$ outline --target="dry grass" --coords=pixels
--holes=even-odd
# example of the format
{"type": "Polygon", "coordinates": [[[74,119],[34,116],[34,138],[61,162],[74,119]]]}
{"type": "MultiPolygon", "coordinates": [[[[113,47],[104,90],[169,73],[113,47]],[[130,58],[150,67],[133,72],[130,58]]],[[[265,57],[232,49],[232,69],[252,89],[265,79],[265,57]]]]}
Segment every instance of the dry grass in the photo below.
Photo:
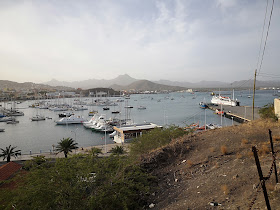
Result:
{"type": "Polygon", "coordinates": [[[228,186],[226,185],[222,185],[221,188],[222,192],[226,195],[228,195],[229,191],[228,186]]]}
{"type": "Polygon", "coordinates": [[[216,148],[213,147],[209,148],[209,151],[213,153],[214,151],[215,153],[215,149],[216,148]]]}
{"type": "Polygon", "coordinates": [[[254,153],[251,151],[248,152],[248,157],[250,158],[254,158],[254,153]]]}
{"type": "Polygon", "coordinates": [[[266,187],[268,191],[274,191],[275,187],[275,185],[271,183],[266,183],[266,187]]]}
{"type": "Polygon", "coordinates": [[[237,159],[240,159],[244,156],[240,153],[237,153],[236,156],[237,159]]]}
{"type": "Polygon", "coordinates": [[[280,136],[276,135],[272,137],[273,141],[280,141],[280,136]]]}
{"type": "Polygon", "coordinates": [[[270,151],[269,147],[267,146],[269,145],[263,144],[259,150],[259,154],[263,156],[264,155],[268,154],[270,151]]]}
{"type": "Polygon", "coordinates": [[[224,145],[221,146],[221,151],[223,155],[226,155],[228,152],[227,147],[224,145]]]}
{"type": "Polygon", "coordinates": [[[191,160],[187,160],[186,162],[188,167],[189,167],[189,168],[193,166],[193,162],[191,160]]]}
{"type": "Polygon", "coordinates": [[[243,147],[249,143],[248,139],[242,139],[241,146],[243,146],[243,147]]]}

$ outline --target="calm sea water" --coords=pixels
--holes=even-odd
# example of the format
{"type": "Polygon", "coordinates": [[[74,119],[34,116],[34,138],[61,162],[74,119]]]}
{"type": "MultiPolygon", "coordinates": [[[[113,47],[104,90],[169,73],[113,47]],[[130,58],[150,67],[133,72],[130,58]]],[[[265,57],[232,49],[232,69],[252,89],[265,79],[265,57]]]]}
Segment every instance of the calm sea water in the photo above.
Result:
{"type": "MultiPolygon", "coordinates": [[[[206,113],[206,123],[214,123],[221,124],[221,119],[218,115],[214,114],[212,110],[203,110],[199,108],[198,103],[202,101],[210,102],[211,97],[209,92],[196,92],[194,95],[189,93],[152,94],[146,95],[142,94],[138,95],[131,95],[130,99],[120,103],[119,106],[111,107],[109,111],[103,111],[103,107],[93,106],[88,106],[89,110],[77,111],[75,113],[89,119],[88,113],[91,109],[98,110],[100,114],[106,114],[106,118],[115,117],[125,119],[125,111],[124,106],[129,105],[133,106],[133,109],[129,109],[127,114],[135,123],[152,122],[161,125],[173,124],[180,126],[184,126],[198,121],[203,126],[206,113]],[[114,115],[110,113],[115,110],[121,111],[121,115],[114,115]],[[137,110],[138,106],[146,106],[147,110],[137,110]]],[[[101,133],[93,132],[89,129],[85,129],[82,125],[56,125],[55,121],[59,120],[58,113],[49,110],[29,108],[27,107],[35,102],[33,101],[26,101],[16,106],[24,112],[25,116],[16,117],[19,123],[14,125],[0,122],[0,128],[4,128],[6,132],[0,132],[0,148],[4,148],[9,145],[15,146],[22,151],[23,154],[29,154],[30,150],[33,153],[48,152],[52,149],[52,145],[57,145],[60,139],[70,137],[77,140],[79,147],[99,145],[105,144],[105,134],[101,133]],[[53,119],[44,121],[34,122],[29,119],[38,113],[53,119]]],[[[256,91],[255,105],[261,107],[269,103],[273,103],[273,90],[256,91]]],[[[241,106],[251,106],[252,102],[252,98],[248,98],[249,91],[235,91],[235,96],[241,102],[241,106]]],[[[223,126],[228,126],[232,125],[232,120],[225,118],[222,121],[223,126]]],[[[74,99],[64,99],[65,103],[73,104],[74,99]]],[[[113,141],[107,134],[106,143],[113,143],[113,141]]],[[[83,101],[91,102],[93,98],[82,98],[83,101]]],[[[230,96],[231,92],[221,92],[221,95],[226,95],[230,96]]],[[[51,103],[56,103],[58,100],[51,100],[51,103]]],[[[112,101],[118,98],[111,98],[112,101]]]]}

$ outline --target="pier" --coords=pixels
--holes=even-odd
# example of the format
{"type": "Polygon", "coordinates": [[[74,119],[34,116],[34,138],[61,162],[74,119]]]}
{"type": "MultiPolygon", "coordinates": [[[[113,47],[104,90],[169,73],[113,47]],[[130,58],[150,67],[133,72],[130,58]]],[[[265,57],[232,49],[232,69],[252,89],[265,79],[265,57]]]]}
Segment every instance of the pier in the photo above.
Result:
{"type": "MultiPolygon", "coordinates": [[[[237,122],[241,123],[246,122],[250,122],[252,119],[252,107],[250,106],[229,106],[223,105],[222,108],[224,112],[224,116],[237,122]]],[[[209,109],[213,110],[214,112],[216,109],[220,109],[221,108],[220,104],[219,106],[212,104],[207,104],[209,109]]],[[[259,113],[258,113],[260,108],[259,107],[255,107],[254,112],[254,118],[255,120],[260,118],[259,113]]]]}

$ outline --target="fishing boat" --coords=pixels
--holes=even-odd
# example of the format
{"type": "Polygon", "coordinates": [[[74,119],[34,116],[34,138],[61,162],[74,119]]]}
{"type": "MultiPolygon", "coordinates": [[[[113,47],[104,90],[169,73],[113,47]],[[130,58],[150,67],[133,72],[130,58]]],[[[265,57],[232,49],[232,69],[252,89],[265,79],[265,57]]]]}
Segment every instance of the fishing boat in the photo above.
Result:
{"type": "Polygon", "coordinates": [[[57,125],[61,125],[74,124],[81,124],[85,121],[83,117],[79,116],[71,115],[73,116],[63,118],[58,121],[56,121],[57,125]]]}

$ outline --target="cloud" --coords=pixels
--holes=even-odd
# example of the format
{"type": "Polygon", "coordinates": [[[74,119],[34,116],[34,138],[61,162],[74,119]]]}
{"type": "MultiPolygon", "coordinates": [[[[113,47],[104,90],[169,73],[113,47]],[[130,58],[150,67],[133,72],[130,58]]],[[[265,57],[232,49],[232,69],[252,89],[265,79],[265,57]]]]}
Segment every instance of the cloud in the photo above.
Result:
{"type": "MultiPolygon", "coordinates": [[[[240,73],[246,69],[250,70],[255,64],[258,50],[265,4],[260,1],[251,4],[240,1],[225,1],[219,0],[215,2],[197,1],[137,1],[129,2],[121,1],[67,1],[67,5],[64,1],[32,1],[1,3],[0,8],[0,26],[2,30],[0,41],[0,60],[1,78],[22,81],[45,81],[53,78],[70,81],[94,78],[113,78],[120,74],[127,73],[134,77],[153,80],[162,79],[168,79],[186,81],[213,79],[227,71],[231,77],[222,79],[244,79],[240,73]]],[[[279,30],[275,30],[275,24],[271,36],[276,44],[279,43],[279,30]]],[[[272,21],[278,24],[279,11],[272,21]]],[[[276,67],[276,61],[272,60],[271,65],[276,67]]]]}

